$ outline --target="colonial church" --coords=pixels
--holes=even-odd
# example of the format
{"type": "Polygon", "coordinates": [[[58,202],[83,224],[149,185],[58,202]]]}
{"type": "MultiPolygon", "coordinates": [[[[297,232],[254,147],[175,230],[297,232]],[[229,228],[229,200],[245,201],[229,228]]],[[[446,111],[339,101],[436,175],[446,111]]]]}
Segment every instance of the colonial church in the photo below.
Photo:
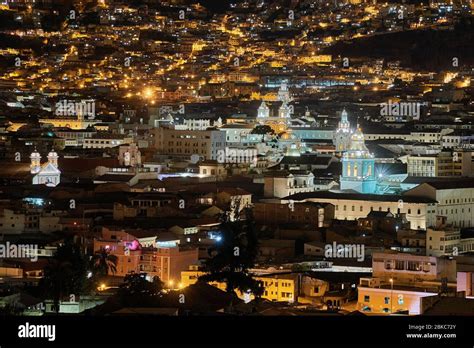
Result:
{"type": "Polygon", "coordinates": [[[257,123],[270,126],[276,133],[287,133],[291,122],[291,118],[293,113],[293,106],[289,105],[291,101],[291,96],[286,83],[282,83],[278,92],[278,100],[282,103],[278,110],[278,115],[272,115],[270,108],[263,100],[258,110],[257,113],[257,123]]]}
{"type": "Polygon", "coordinates": [[[342,173],[340,179],[340,190],[351,190],[363,193],[376,193],[377,189],[377,180],[375,174],[375,157],[370,153],[365,144],[365,138],[360,128],[353,130],[348,119],[347,111],[344,109],[341,115],[341,119],[334,134],[333,141],[335,146],[336,152],[342,155],[342,173]]]}
{"type": "Polygon", "coordinates": [[[59,157],[57,153],[53,150],[48,153],[47,157],[48,161],[41,165],[41,156],[39,152],[35,149],[30,156],[31,163],[30,168],[30,172],[34,175],[32,181],[33,185],[38,185],[42,184],[53,187],[57,186],[60,182],[60,178],[61,172],[58,167],[58,161],[59,157]]]}
{"type": "Polygon", "coordinates": [[[373,155],[368,150],[365,144],[365,140],[362,132],[359,128],[351,134],[348,149],[343,153],[342,160],[342,174],[340,180],[340,190],[354,190],[363,193],[376,193],[377,183],[375,173],[375,160],[373,155]]]}

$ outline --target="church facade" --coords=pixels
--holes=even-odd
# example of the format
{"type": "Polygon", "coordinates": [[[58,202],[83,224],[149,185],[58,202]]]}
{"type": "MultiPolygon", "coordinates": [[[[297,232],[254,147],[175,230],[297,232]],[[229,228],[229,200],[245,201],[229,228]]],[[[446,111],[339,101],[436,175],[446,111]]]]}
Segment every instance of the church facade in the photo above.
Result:
{"type": "Polygon", "coordinates": [[[32,179],[32,185],[45,185],[53,187],[57,186],[60,182],[60,178],[61,172],[58,166],[58,161],[59,157],[57,153],[53,150],[49,153],[47,157],[48,161],[41,165],[41,156],[39,152],[35,151],[31,153],[30,158],[31,162],[30,167],[30,173],[34,175],[32,179]]]}
{"type": "Polygon", "coordinates": [[[270,108],[263,100],[259,107],[257,113],[257,121],[259,124],[266,125],[270,126],[277,134],[286,133],[288,132],[293,112],[293,106],[289,104],[292,100],[286,83],[283,83],[280,88],[278,92],[278,100],[282,103],[278,110],[278,115],[272,115],[270,108]]]}

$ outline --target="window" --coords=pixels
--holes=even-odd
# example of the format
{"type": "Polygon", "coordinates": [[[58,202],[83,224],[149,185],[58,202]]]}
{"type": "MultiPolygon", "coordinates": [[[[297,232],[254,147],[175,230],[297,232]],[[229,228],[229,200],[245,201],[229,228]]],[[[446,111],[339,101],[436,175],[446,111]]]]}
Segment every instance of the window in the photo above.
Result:
{"type": "Polygon", "coordinates": [[[384,297],[384,302],[385,304],[389,304],[390,302],[390,298],[388,297],[384,297]]]}
{"type": "Polygon", "coordinates": [[[364,295],[364,302],[370,302],[370,296],[368,295],[364,295]]]}
{"type": "Polygon", "coordinates": [[[398,260],[395,263],[395,269],[398,270],[404,270],[404,261],[398,260]]]}
{"type": "Polygon", "coordinates": [[[408,261],[407,264],[407,270],[412,271],[419,271],[421,270],[420,263],[415,261],[408,261]]]}

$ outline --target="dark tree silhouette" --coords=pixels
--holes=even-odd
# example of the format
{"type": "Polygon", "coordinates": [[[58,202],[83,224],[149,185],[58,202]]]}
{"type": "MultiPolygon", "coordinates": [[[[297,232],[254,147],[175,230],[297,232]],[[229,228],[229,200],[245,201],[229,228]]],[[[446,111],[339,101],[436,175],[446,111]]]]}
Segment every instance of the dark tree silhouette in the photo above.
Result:
{"type": "Polygon", "coordinates": [[[120,286],[118,293],[120,297],[129,297],[137,295],[144,296],[154,296],[160,294],[164,287],[164,283],[160,279],[159,277],[155,276],[151,282],[146,279],[146,273],[132,273],[125,276],[124,281],[120,286]]]}
{"type": "Polygon", "coordinates": [[[65,243],[58,248],[54,256],[48,262],[44,269],[44,275],[40,282],[40,286],[43,290],[45,297],[53,300],[53,308],[58,314],[60,301],[66,296],[70,296],[72,294],[76,296],[82,294],[86,291],[87,267],[87,259],[80,246],[69,238],[65,243]]]}
{"type": "Polygon", "coordinates": [[[222,222],[220,226],[220,233],[221,239],[216,245],[215,249],[210,250],[211,258],[205,263],[204,268],[206,274],[199,278],[200,281],[209,282],[226,282],[226,291],[231,294],[236,295],[235,290],[237,289],[244,293],[250,291],[256,298],[260,298],[263,293],[264,289],[262,282],[255,280],[249,272],[249,270],[254,264],[258,254],[258,240],[252,210],[244,207],[243,211],[245,218],[240,218],[240,204],[234,204],[222,215],[222,222]]]}
{"type": "Polygon", "coordinates": [[[252,129],[251,134],[258,134],[262,135],[262,142],[264,139],[265,135],[269,134],[270,135],[275,135],[275,133],[273,129],[270,126],[266,125],[257,125],[252,129]]]}

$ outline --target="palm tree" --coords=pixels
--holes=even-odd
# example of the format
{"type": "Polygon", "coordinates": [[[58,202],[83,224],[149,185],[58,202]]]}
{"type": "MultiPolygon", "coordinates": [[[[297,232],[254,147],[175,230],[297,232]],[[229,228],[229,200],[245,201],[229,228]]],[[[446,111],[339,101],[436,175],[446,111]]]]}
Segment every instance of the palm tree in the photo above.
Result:
{"type": "Polygon", "coordinates": [[[91,262],[91,266],[93,274],[99,276],[106,276],[110,274],[115,274],[117,270],[118,257],[112,254],[106,249],[102,246],[92,257],[91,262]]]}

